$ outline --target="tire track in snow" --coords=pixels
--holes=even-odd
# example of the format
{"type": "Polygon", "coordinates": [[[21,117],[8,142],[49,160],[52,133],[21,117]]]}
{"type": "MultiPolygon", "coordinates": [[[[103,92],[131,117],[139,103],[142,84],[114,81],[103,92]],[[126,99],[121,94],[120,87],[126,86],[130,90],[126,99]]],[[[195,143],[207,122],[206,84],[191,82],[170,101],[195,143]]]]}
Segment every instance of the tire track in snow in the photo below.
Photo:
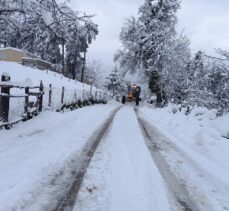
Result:
{"type": "Polygon", "coordinates": [[[153,160],[152,159],[147,147],[132,106],[124,106],[116,115],[108,134],[104,138],[94,156],[86,174],[81,190],[79,193],[74,210],[78,211],[87,210],[108,211],[106,210],[121,211],[150,211],[155,210],[159,211],[172,210],[179,210],[170,206],[168,192],[165,184],[153,160]],[[95,191],[91,192],[88,191],[88,187],[96,187],[95,191]]]}
{"type": "Polygon", "coordinates": [[[140,127],[145,138],[146,144],[156,165],[157,165],[158,169],[165,181],[168,187],[168,189],[173,198],[176,200],[176,204],[180,207],[181,210],[188,211],[198,211],[200,210],[189,194],[184,183],[178,178],[173,173],[170,169],[169,166],[166,161],[160,153],[161,149],[161,148],[154,139],[153,135],[150,133],[153,132],[149,129],[149,125],[140,117],[139,117],[137,109],[135,109],[135,111],[140,127]]]}
{"type": "MultiPolygon", "coordinates": [[[[138,116],[144,124],[151,138],[150,142],[154,143],[159,147],[158,152],[163,160],[165,161],[168,167],[175,177],[179,179],[188,192],[189,196],[196,205],[199,210],[207,210],[211,211],[216,210],[220,210],[229,211],[229,201],[228,197],[229,187],[221,181],[211,174],[211,172],[206,171],[203,167],[178,146],[167,138],[156,126],[152,125],[146,116],[144,117],[141,113],[140,117],[138,116]]],[[[138,110],[135,110],[136,114],[138,115],[138,110]]]]}
{"type": "Polygon", "coordinates": [[[73,182],[66,195],[63,196],[59,201],[56,207],[53,211],[69,211],[73,209],[75,202],[83,180],[85,174],[92,158],[100,142],[106,134],[116,114],[119,110],[121,106],[114,111],[102,127],[98,129],[98,131],[94,134],[92,136],[88,143],[84,148],[80,156],[80,160],[79,161],[80,165],[77,170],[73,171],[72,175],[74,178],[73,182]]]}

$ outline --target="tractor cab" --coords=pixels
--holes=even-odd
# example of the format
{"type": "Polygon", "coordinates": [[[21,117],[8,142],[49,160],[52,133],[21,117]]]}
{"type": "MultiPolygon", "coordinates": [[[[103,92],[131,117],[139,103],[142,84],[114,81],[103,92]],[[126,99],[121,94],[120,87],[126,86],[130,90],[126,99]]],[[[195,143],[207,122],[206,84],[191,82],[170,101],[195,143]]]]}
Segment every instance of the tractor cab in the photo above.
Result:
{"type": "Polygon", "coordinates": [[[122,98],[122,104],[125,104],[126,101],[129,102],[135,101],[137,106],[138,104],[139,106],[139,101],[141,100],[140,98],[141,88],[135,84],[129,84],[127,87],[127,95],[123,95],[122,98]]]}

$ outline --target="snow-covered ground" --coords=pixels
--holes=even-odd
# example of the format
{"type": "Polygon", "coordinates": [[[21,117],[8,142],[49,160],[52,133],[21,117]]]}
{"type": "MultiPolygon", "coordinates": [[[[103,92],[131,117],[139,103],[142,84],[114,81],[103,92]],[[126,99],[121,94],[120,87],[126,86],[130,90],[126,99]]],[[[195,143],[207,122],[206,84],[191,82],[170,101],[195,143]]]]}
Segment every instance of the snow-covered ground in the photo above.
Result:
{"type": "MultiPolygon", "coordinates": [[[[22,86],[29,85],[30,87],[37,86],[42,82],[44,86],[43,107],[44,109],[53,110],[57,110],[62,106],[61,102],[62,92],[62,87],[65,87],[64,94],[64,104],[70,104],[79,99],[83,100],[89,98],[91,93],[97,99],[105,98],[104,91],[100,90],[95,87],[87,85],[77,81],[69,79],[60,74],[50,71],[37,69],[24,66],[23,65],[11,62],[4,62],[0,61],[0,75],[7,73],[11,78],[11,82],[19,84],[22,86]],[[52,91],[51,104],[49,104],[49,87],[50,83],[52,86],[52,91]]],[[[25,98],[10,98],[10,108],[9,121],[11,122],[20,119],[24,111],[25,98]]],[[[10,92],[15,95],[25,95],[25,89],[12,88],[10,92]]],[[[30,101],[36,101],[35,97],[30,97],[30,101]]],[[[38,89],[31,91],[35,92],[39,90],[38,89]]]]}
{"type": "Polygon", "coordinates": [[[62,75],[54,72],[45,70],[41,70],[34,68],[27,67],[17,63],[11,62],[5,62],[1,61],[0,64],[0,75],[1,75],[6,72],[10,75],[12,83],[13,82],[24,82],[27,80],[25,79],[30,79],[32,81],[32,85],[35,86],[39,86],[41,79],[45,87],[48,87],[50,83],[51,84],[55,87],[59,87],[60,89],[63,85],[67,89],[89,90],[90,86],[81,83],[77,81],[77,82],[73,80],[70,80],[62,75]]]}
{"type": "Polygon", "coordinates": [[[158,170],[155,165],[145,144],[143,136],[139,127],[137,119],[132,106],[124,106],[116,115],[112,125],[107,135],[100,146],[90,165],[85,178],[75,206],[74,211],[147,211],[155,210],[160,211],[170,210],[166,188],[158,170]]]}
{"type": "MultiPolygon", "coordinates": [[[[142,107],[140,111],[141,116],[149,122],[167,137],[167,141],[171,142],[180,149],[180,154],[185,154],[189,161],[188,164],[185,160],[180,160],[179,169],[176,164],[171,164],[176,170],[181,169],[182,178],[186,181],[187,184],[194,184],[191,186],[196,188],[196,194],[198,189],[199,190],[203,191],[208,199],[216,210],[227,210],[229,203],[229,180],[228,182],[229,174],[229,140],[222,136],[228,136],[229,132],[229,114],[216,118],[216,112],[201,108],[196,108],[191,111],[190,115],[186,116],[183,111],[179,112],[176,107],[170,106],[162,109],[157,109],[142,107]]],[[[171,153],[168,158],[171,162],[177,161],[178,157],[174,159],[171,153]]]]}
{"type": "MultiPolygon", "coordinates": [[[[112,102],[107,105],[99,105],[85,108],[71,112],[59,113],[48,111],[43,112],[37,117],[27,122],[16,125],[12,130],[0,130],[0,211],[13,210],[43,211],[50,210],[62,196],[72,177],[71,172],[74,168],[85,145],[90,138],[106,121],[114,110],[121,104],[112,102]]],[[[157,163],[152,157],[145,143],[146,139],[143,135],[135,114],[133,105],[126,105],[118,111],[109,129],[102,140],[89,166],[75,204],[74,211],[126,211],[177,210],[169,189],[170,188],[157,163]]],[[[173,106],[161,109],[157,109],[141,105],[138,109],[138,114],[150,124],[154,130],[156,141],[161,144],[160,152],[163,158],[168,164],[171,171],[185,186],[191,198],[197,201],[207,210],[229,210],[229,184],[228,180],[229,174],[229,142],[227,138],[229,130],[229,114],[216,118],[216,112],[200,108],[193,109],[189,115],[185,115],[185,111],[179,112],[177,108],[173,106]]]]}
{"type": "Polygon", "coordinates": [[[50,210],[42,206],[48,203],[50,197],[61,191],[55,185],[51,185],[53,181],[58,174],[67,173],[67,170],[73,159],[77,159],[82,149],[88,140],[92,135],[105,121],[116,105],[100,105],[96,106],[83,108],[72,112],[60,113],[51,112],[47,111],[42,113],[37,117],[25,123],[20,124],[8,131],[4,130],[0,131],[0,211],[15,210],[50,210]]]}

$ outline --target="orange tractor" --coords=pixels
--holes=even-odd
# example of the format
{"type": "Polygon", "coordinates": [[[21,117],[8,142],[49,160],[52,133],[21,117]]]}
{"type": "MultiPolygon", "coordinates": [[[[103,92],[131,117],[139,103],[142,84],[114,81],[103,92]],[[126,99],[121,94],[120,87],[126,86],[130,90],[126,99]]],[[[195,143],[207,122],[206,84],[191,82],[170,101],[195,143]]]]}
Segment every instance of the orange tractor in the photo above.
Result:
{"type": "Polygon", "coordinates": [[[141,101],[140,95],[141,91],[141,88],[138,86],[134,84],[130,84],[132,85],[128,85],[127,90],[127,95],[123,95],[122,98],[122,104],[124,104],[127,102],[125,101],[130,102],[131,102],[135,101],[137,106],[138,104],[139,106],[139,101],[141,101]]]}

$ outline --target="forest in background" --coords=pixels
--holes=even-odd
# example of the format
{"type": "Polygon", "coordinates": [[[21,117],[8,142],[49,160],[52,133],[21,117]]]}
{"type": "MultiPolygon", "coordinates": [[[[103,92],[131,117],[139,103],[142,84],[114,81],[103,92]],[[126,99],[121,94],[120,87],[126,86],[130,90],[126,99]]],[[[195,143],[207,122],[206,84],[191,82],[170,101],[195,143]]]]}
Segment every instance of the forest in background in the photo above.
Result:
{"type": "Polygon", "coordinates": [[[217,109],[219,115],[229,111],[229,52],[221,49],[215,49],[217,57],[213,57],[200,50],[192,55],[190,48],[190,41],[183,31],[180,35],[176,29],[177,18],[176,14],[180,6],[180,0],[145,0],[144,4],[139,8],[138,15],[127,19],[120,33],[120,40],[122,44],[122,48],[115,54],[114,59],[118,65],[122,76],[129,72],[137,74],[140,79],[147,83],[150,90],[156,96],[157,106],[164,106],[171,102],[179,105],[183,107],[202,106],[211,109],[217,109]]]}

